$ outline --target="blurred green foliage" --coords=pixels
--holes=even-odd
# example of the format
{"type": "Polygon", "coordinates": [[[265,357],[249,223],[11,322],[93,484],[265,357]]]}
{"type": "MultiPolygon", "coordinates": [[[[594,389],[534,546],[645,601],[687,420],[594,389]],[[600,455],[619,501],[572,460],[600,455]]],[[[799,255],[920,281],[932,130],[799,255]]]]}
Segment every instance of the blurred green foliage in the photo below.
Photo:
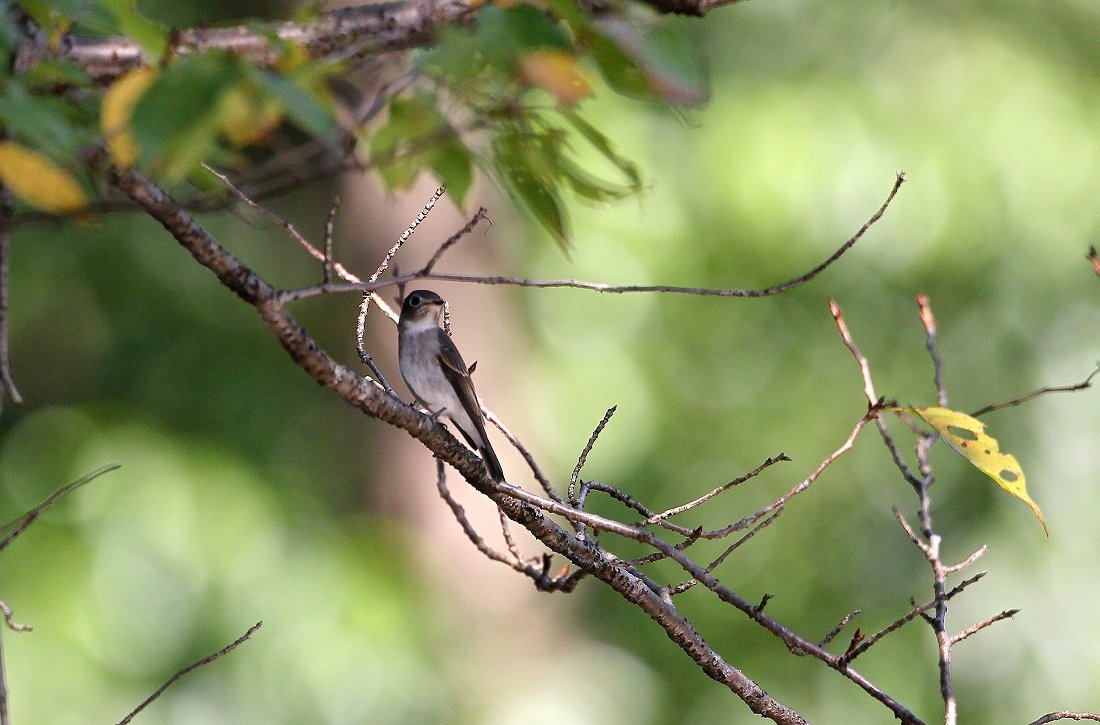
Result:
{"type": "MultiPolygon", "coordinates": [[[[511,75],[480,79],[479,26],[450,34],[421,60],[430,75],[461,66],[467,86],[438,74],[438,82],[471,98],[501,132],[497,160],[521,155],[532,184],[502,174],[504,184],[547,219],[563,219],[558,157],[634,188],[648,181],[642,197],[596,207],[570,205],[573,248],[568,259],[539,233],[500,224],[489,238],[520,274],[617,282],[761,288],[798,275],[828,255],[877,208],[900,168],[911,178],[882,222],[821,279],[777,298],[745,300],[493,290],[523,313],[532,345],[521,366],[508,370],[484,358],[478,374],[509,377],[524,414],[509,422],[560,482],[607,406],[620,408],[590,457],[584,475],[618,485],[657,508],[682,503],[784,451],[792,460],[708,504],[697,522],[721,526],[775,499],[814,469],[866,410],[855,364],[837,337],[825,300],[836,297],[884,395],[915,406],[936,401],[914,296],[931,295],[953,406],[965,411],[1045,385],[1078,382],[1100,357],[1100,286],[1082,255],[1099,230],[1098,8],[1084,3],[931,5],[915,2],[758,0],[671,25],[696,39],[709,66],[710,105],[678,116],[598,87],[644,96],[647,66],[600,60],[624,52],[612,32],[551,6],[595,66],[596,97],[581,104],[584,123],[539,106],[505,118],[490,115],[511,75]]],[[[29,405],[0,416],[0,519],[10,519],[70,480],[108,461],[124,465],[63,502],[0,556],[0,595],[35,632],[3,635],[15,724],[115,722],[173,672],[265,620],[254,641],[176,685],[142,722],[291,723],[751,723],[759,720],[705,676],[644,617],[594,581],[539,606],[561,613],[585,644],[570,656],[527,665],[540,679],[502,686],[501,661],[447,662],[483,631],[455,625],[487,618],[495,591],[479,590],[483,605],[433,587],[415,550],[416,529],[374,502],[377,483],[397,444],[298,371],[252,313],[147,219],[105,216],[96,226],[21,225],[13,243],[11,316],[14,374],[29,405]]],[[[990,432],[1019,459],[1052,530],[1049,542],[1029,513],[947,449],[936,451],[935,519],[952,560],[988,542],[987,578],[952,604],[950,620],[957,630],[1012,606],[1023,613],[958,646],[954,668],[963,722],[1003,725],[1059,709],[1100,710],[1098,533],[1091,517],[1100,503],[1100,406],[1091,390],[989,415],[990,432]]],[[[871,430],[852,451],[718,571],[723,580],[751,600],[770,592],[769,611],[806,636],[822,636],[851,609],[864,610],[853,624],[872,632],[931,595],[927,566],[893,521],[891,504],[911,512],[915,501],[871,430]]],[[[677,604],[725,658],[815,723],[889,723],[888,712],[817,662],[790,656],[778,641],[696,588],[677,604]]],[[[940,710],[933,641],[924,625],[912,623],[856,662],[870,678],[931,722],[940,710]]],[[[210,231],[259,271],[285,286],[314,281],[319,270],[275,228],[252,228],[229,216],[203,218],[210,231]]],[[[8,78],[0,114],[47,112],[44,123],[3,116],[22,139],[64,159],[90,135],[85,106],[59,108],[8,78]]],[[[295,313],[326,349],[351,362],[355,300],[350,296],[302,304],[295,313]]],[[[320,229],[334,188],[310,189],[278,206],[302,228],[320,229]]],[[[200,17],[230,10],[182,3],[175,13],[200,17]]],[[[447,162],[425,153],[419,163],[442,176],[447,162]]],[[[592,497],[594,511],[622,516],[616,504],[592,497]]],[[[677,582],[677,571],[658,564],[653,576],[677,582]]]]}

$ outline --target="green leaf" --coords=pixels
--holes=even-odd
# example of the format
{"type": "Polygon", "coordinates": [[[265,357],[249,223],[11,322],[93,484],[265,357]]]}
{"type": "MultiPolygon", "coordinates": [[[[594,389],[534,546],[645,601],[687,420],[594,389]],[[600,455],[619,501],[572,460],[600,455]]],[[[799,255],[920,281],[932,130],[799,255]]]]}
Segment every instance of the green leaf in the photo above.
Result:
{"type": "Polygon", "coordinates": [[[469,151],[459,138],[455,137],[432,150],[428,155],[429,165],[439,180],[447,186],[448,193],[454,200],[457,206],[462,207],[465,196],[472,184],[472,158],[469,151]]]}
{"type": "Polygon", "coordinates": [[[185,56],[177,65],[162,72],[137,103],[130,120],[131,130],[144,158],[160,173],[173,180],[182,178],[205,157],[216,141],[220,119],[219,109],[222,96],[244,79],[242,68],[236,59],[224,52],[185,56]]]}
{"type": "Polygon", "coordinates": [[[584,41],[593,60],[607,84],[616,92],[629,98],[652,99],[657,97],[645,73],[636,61],[620,47],[614,40],[599,33],[592,33],[584,41]]]}
{"type": "Polygon", "coordinates": [[[520,54],[541,48],[555,48],[564,49],[569,47],[569,39],[555,21],[543,11],[527,4],[519,4],[504,10],[495,4],[489,4],[482,9],[478,16],[477,35],[482,51],[491,62],[505,70],[511,69],[520,54]]]}
{"type": "MultiPolygon", "coordinates": [[[[708,83],[701,59],[691,39],[674,24],[662,23],[651,29],[644,31],[618,18],[611,18],[599,22],[600,29],[609,38],[627,55],[635,61],[644,74],[650,89],[668,102],[682,106],[694,106],[705,102],[708,97],[708,83]]],[[[599,52],[608,52],[606,47],[599,52]]],[[[595,45],[592,53],[596,57],[595,45]]]]}
{"type": "Polygon", "coordinates": [[[545,138],[522,132],[505,132],[493,142],[496,168],[512,198],[532,215],[551,235],[563,250],[567,250],[569,245],[568,223],[556,182],[560,174],[560,168],[555,162],[555,149],[545,138]]]}
{"type": "Polygon", "coordinates": [[[406,97],[395,97],[390,104],[388,121],[372,136],[370,158],[372,163],[384,166],[394,160],[401,150],[441,132],[445,122],[436,110],[433,98],[423,94],[406,97]]]}
{"type": "Polygon", "coordinates": [[[465,30],[448,26],[442,29],[439,41],[434,48],[421,56],[420,64],[430,75],[452,84],[473,77],[485,67],[487,59],[482,49],[482,41],[473,34],[465,30]]]}
{"type": "Polygon", "coordinates": [[[83,139],[70,122],[66,114],[66,109],[58,101],[29,95],[21,84],[13,80],[9,82],[0,98],[0,120],[3,125],[14,131],[19,138],[59,159],[70,157],[76,153],[83,139]]]}
{"type": "Polygon", "coordinates": [[[303,130],[316,137],[324,137],[331,133],[335,127],[336,123],[332,113],[320,100],[285,76],[275,71],[256,69],[253,75],[259,85],[280,100],[284,105],[288,117],[303,130]]]}
{"type": "Polygon", "coordinates": [[[160,58],[164,55],[168,42],[168,32],[166,28],[142,15],[136,10],[134,0],[98,0],[99,4],[109,9],[116,21],[121,32],[141,45],[147,56],[147,60],[155,60],[160,58]]]}
{"type": "Polygon", "coordinates": [[[590,28],[592,21],[588,13],[581,9],[576,0],[548,0],[547,6],[554,15],[567,23],[574,33],[580,33],[590,28]]]}
{"type": "Polygon", "coordinates": [[[596,149],[628,178],[630,190],[634,192],[639,191],[642,185],[641,174],[636,164],[618,154],[611,144],[610,140],[600,131],[585,120],[575,111],[565,108],[558,108],[559,113],[596,149]]]}

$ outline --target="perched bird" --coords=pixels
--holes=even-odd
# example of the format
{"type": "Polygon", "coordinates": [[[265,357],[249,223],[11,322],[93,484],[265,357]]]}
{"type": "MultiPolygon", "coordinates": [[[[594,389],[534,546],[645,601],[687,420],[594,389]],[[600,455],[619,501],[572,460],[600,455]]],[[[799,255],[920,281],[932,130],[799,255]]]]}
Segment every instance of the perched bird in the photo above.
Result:
{"type": "Polygon", "coordinates": [[[436,414],[445,412],[472,447],[479,452],[492,478],[497,481],[504,481],[503,471],[487,436],[483,418],[469,372],[459,352],[442,325],[445,300],[432,291],[417,290],[409,293],[404,299],[398,324],[398,350],[400,372],[406,384],[421,405],[436,414]]]}

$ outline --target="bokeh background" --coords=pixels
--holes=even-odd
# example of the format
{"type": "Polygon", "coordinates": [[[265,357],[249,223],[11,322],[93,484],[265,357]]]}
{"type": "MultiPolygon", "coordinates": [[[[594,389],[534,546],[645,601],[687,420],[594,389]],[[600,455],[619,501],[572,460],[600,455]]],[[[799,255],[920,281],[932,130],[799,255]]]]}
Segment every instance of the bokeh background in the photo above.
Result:
{"type": "MultiPolygon", "coordinates": [[[[584,470],[661,508],[688,500],[782,452],[794,459],[713,502],[690,522],[716,526],[739,518],[789,489],[840,443],[866,408],[857,371],[828,314],[827,298],[837,299],[884,395],[917,405],[935,402],[914,296],[931,295],[952,406],[967,411],[1041,386],[1080,382],[1100,359],[1100,283],[1083,256],[1100,235],[1100,2],[955,2],[900,0],[752,0],[683,23],[705,49],[713,90],[708,106],[679,115],[600,92],[581,109],[646,171],[646,193],[611,207],[573,207],[575,246],[566,257],[483,180],[465,212],[441,205],[398,259],[409,270],[483,202],[496,224],[469,237],[442,268],[459,271],[724,287],[764,287],[800,274],[829,254],[877,209],[900,169],[910,177],[887,216],[845,258],[812,283],[779,297],[749,300],[434,286],[452,300],[455,337],[468,360],[478,359],[478,389],[561,483],[606,407],[620,406],[584,470]]],[[[69,497],[0,556],[0,595],[34,633],[2,633],[14,724],[116,722],[173,672],[265,620],[257,636],[227,658],[189,675],[139,718],[142,723],[704,724],[757,722],[741,703],[702,675],[647,618],[592,581],[570,596],[537,594],[521,577],[478,556],[434,492],[431,457],[408,438],[358,414],[298,371],[257,318],[153,223],[136,215],[85,225],[21,225],[12,243],[12,366],[27,406],[0,416],[0,513],[8,520],[75,477],[110,461],[123,466],[69,497]]],[[[960,559],[985,542],[987,578],[951,604],[955,630],[1015,606],[1023,612],[956,647],[954,672],[962,722],[1026,723],[1053,709],[1100,710],[1100,393],[1051,396],[988,416],[992,433],[1019,458],[1052,532],[1047,539],[1030,511],[940,445],[934,512],[948,559],[960,559]]],[[[773,593],[769,612],[814,639],[854,608],[863,631],[873,631],[931,596],[928,567],[891,517],[892,504],[911,514],[916,502],[873,432],[719,571],[724,581],[751,600],[773,593]]],[[[721,654],[814,723],[892,723],[888,712],[818,662],[790,656],[779,642],[704,592],[692,589],[677,602],[721,654]]],[[[344,194],[337,255],[354,270],[369,272],[435,187],[431,178],[394,200],[370,176],[328,181],[271,205],[317,239],[332,195],[344,194]]],[[[933,638],[925,625],[911,624],[858,661],[868,676],[931,723],[941,717],[933,638]]],[[[248,214],[204,217],[202,222],[238,256],[281,286],[309,285],[320,271],[280,228],[248,214]]],[[[293,311],[327,350],[353,364],[355,296],[303,300],[293,311]]],[[[288,13],[289,5],[181,3],[147,10],[182,28],[198,19],[288,13]]],[[[394,327],[375,312],[368,343],[396,382],[394,327]]],[[[492,533],[496,512],[451,480],[476,523],[492,533]]],[[[524,470],[517,455],[502,453],[512,479],[524,470]]],[[[677,582],[674,569],[655,567],[654,576],[677,582]]]]}

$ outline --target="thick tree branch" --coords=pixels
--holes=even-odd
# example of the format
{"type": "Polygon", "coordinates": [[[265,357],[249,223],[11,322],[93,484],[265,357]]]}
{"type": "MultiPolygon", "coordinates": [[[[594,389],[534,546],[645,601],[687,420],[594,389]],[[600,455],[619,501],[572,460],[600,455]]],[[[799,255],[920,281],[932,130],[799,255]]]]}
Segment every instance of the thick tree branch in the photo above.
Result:
{"type": "MultiPolygon", "coordinates": [[[[215,50],[227,50],[243,56],[260,66],[272,66],[282,54],[270,41],[269,36],[304,47],[312,57],[340,60],[429,45],[441,26],[462,23],[470,19],[482,3],[471,0],[402,0],[347,7],[329,11],[308,23],[284,22],[262,27],[243,25],[220,28],[200,28],[184,30],[173,35],[170,53],[177,54],[215,50]]],[[[108,84],[130,70],[158,60],[148,58],[138,43],[125,37],[98,38],[65,33],[54,43],[41,28],[29,27],[28,35],[16,52],[15,69],[22,72],[45,60],[64,60],[78,65],[98,83],[108,84]]],[[[715,7],[730,4],[738,0],[643,0],[660,13],[702,16],[715,7]]],[[[610,9],[598,1],[589,4],[597,15],[610,9]]]]}
{"type": "MultiPolygon", "coordinates": [[[[145,209],[147,213],[163,225],[198,262],[212,271],[223,285],[254,307],[294,361],[321,385],[328,388],[365,413],[407,432],[435,455],[456,469],[475,489],[492,499],[510,518],[526,528],[547,547],[604,582],[651,617],[681,649],[693,659],[707,675],[729,688],[754,712],[779,724],[801,725],[806,720],[771,697],[743,673],[726,663],[673,607],[628,568],[590,542],[576,538],[542,512],[539,507],[514,495],[520,490],[491,481],[479,457],[457,441],[444,426],[386,393],[379,384],[364,379],[334,360],[316,344],[284,307],[279,291],[253,273],[206,232],[168,194],[136,172],[115,168],[102,153],[92,156],[91,163],[109,182],[145,209]]],[[[911,713],[905,722],[920,723],[911,713]]],[[[541,499],[551,505],[560,505],[548,499],[541,499]]]]}

